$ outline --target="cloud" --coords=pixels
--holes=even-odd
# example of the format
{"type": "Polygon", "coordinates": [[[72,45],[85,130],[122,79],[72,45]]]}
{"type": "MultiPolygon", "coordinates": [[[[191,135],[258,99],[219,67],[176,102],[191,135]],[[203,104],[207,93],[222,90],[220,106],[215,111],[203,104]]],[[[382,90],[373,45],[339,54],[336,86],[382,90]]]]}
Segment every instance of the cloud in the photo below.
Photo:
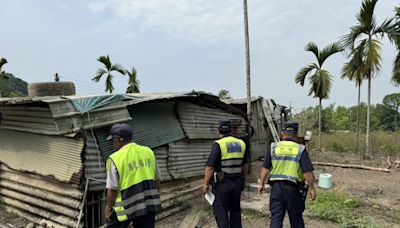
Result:
{"type": "MultiPolygon", "coordinates": [[[[89,4],[89,10],[95,13],[113,12],[114,16],[125,22],[130,23],[134,22],[144,28],[158,30],[166,33],[175,38],[183,40],[192,41],[209,42],[213,43],[218,42],[232,42],[243,39],[243,5],[242,1],[232,0],[217,1],[211,0],[153,0],[149,1],[129,0],[98,0],[89,4]]],[[[250,20],[256,23],[253,29],[258,29],[265,25],[272,24],[286,16],[291,10],[285,11],[284,8],[287,4],[276,1],[272,7],[266,5],[263,0],[257,0],[249,4],[250,20]],[[276,10],[281,10],[280,16],[271,16],[276,10]]]]}

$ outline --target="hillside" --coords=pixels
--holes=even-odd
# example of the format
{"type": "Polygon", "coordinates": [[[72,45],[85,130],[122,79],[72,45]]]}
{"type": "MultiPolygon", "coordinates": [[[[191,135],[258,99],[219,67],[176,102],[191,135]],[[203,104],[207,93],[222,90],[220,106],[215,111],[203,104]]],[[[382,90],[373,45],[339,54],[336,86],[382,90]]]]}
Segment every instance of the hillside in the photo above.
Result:
{"type": "Polygon", "coordinates": [[[28,95],[27,87],[28,83],[25,81],[21,79],[16,77],[12,74],[8,73],[4,73],[5,77],[7,78],[1,77],[0,78],[0,92],[2,97],[24,96],[28,95]]]}

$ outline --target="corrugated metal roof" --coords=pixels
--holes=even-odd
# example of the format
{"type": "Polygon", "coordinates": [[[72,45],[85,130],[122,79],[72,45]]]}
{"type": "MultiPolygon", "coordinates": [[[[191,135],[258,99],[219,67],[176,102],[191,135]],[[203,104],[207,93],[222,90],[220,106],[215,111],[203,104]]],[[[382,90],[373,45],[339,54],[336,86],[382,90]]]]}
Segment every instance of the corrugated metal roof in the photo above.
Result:
{"type": "Polygon", "coordinates": [[[0,161],[8,165],[12,168],[18,170],[36,173],[46,176],[52,176],[61,181],[78,184],[81,173],[82,164],[81,155],[84,145],[82,138],[70,138],[58,136],[48,136],[9,130],[0,129],[0,161]]]}
{"type": "Polygon", "coordinates": [[[150,101],[161,100],[165,100],[178,98],[191,97],[197,97],[201,95],[211,96],[215,96],[204,92],[200,92],[192,91],[191,92],[187,92],[163,93],[135,93],[127,94],[127,95],[131,100],[125,102],[129,105],[137,104],[150,101]]]}
{"type": "Polygon", "coordinates": [[[122,122],[131,120],[131,118],[125,104],[121,101],[109,103],[104,103],[98,104],[95,109],[81,114],[77,110],[72,102],[73,100],[62,97],[45,97],[39,98],[4,99],[0,101],[0,111],[4,117],[0,123],[0,128],[50,135],[65,135],[78,132],[89,129],[102,127],[122,122]]]}
{"type": "MultiPolygon", "coordinates": [[[[158,103],[152,103],[140,104],[128,107],[130,113],[133,119],[127,123],[133,127],[133,141],[139,144],[153,148],[167,144],[171,142],[179,140],[185,137],[182,129],[174,111],[175,107],[175,102],[162,102],[158,103]]],[[[115,150],[111,143],[105,140],[109,133],[110,127],[94,130],[104,159],[114,152],[115,150]]]]}
{"type": "MultiPolygon", "coordinates": [[[[222,101],[228,104],[247,104],[247,98],[242,98],[240,99],[225,99],[222,101]]],[[[254,96],[252,97],[251,98],[251,102],[253,102],[257,101],[261,99],[264,99],[260,96],[256,97],[254,96]]]]}
{"type": "Polygon", "coordinates": [[[0,163],[0,199],[5,205],[6,209],[19,215],[37,224],[45,223],[49,226],[60,227],[75,227],[78,220],[81,201],[83,194],[80,190],[75,188],[70,185],[52,181],[37,175],[29,174],[8,169],[6,166],[0,163]]]}
{"type": "MultiPolygon", "coordinates": [[[[102,156],[100,151],[96,143],[95,138],[90,131],[86,132],[85,163],[85,174],[86,178],[92,178],[106,181],[106,172],[105,163],[102,156]]],[[[104,182],[90,181],[89,188],[90,191],[97,191],[104,190],[106,186],[104,182]]]]}
{"type": "Polygon", "coordinates": [[[169,144],[168,169],[171,175],[176,179],[198,176],[203,175],[206,162],[211,151],[212,144],[215,140],[180,140],[182,141],[174,142],[169,144]]]}
{"type": "Polygon", "coordinates": [[[24,131],[40,133],[44,133],[59,134],[59,132],[55,121],[52,117],[52,114],[50,109],[47,105],[43,107],[35,107],[23,106],[17,105],[19,106],[0,106],[1,119],[0,120],[0,128],[3,129],[17,130],[24,131]]]}
{"type": "Polygon", "coordinates": [[[166,146],[161,146],[163,147],[158,147],[153,149],[153,150],[155,154],[159,170],[160,170],[161,175],[160,179],[161,181],[165,181],[172,180],[173,179],[171,175],[169,174],[168,169],[168,147],[166,146]]]}
{"type": "Polygon", "coordinates": [[[244,137],[246,134],[246,122],[244,118],[238,115],[232,114],[219,109],[210,108],[186,102],[178,102],[178,111],[179,119],[186,135],[190,139],[214,139],[218,137],[218,122],[220,119],[224,119],[228,118],[232,120],[234,135],[240,137],[244,137]]]}

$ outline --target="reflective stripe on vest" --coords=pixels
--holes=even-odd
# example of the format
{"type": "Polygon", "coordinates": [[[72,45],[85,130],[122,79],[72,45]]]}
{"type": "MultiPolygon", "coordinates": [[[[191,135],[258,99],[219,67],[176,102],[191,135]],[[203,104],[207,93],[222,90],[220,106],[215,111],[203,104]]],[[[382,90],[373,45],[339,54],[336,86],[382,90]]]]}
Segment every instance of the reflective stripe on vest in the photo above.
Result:
{"type": "Polygon", "coordinates": [[[304,181],[304,177],[300,165],[300,159],[303,152],[305,148],[304,145],[298,144],[294,142],[288,141],[283,141],[271,144],[271,156],[272,168],[270,176],[271,181],[281,180],[285,180],[290,181],[295,183],[304,181]]]}
{"type": "Polygon", "coordinates": [[[156,163],[154,153],[150,148],[138,145],[134,143],[130,143],[121,148],[120,150],[110,155],[110,158],[114,163],[119,175],[117,196],[114,207],[118,220],[123,221],[147,214],[147,212],[156,212],[160,210],[161,206],[159,194],[155,184],[155,179],[156,163]]]}
{"type": "Polygon", "coordinates": [[[220,146],[221,154],[221,171],[222,171],[229,174],[240,174],[242,171],[242,165],[246,147],[245,143],[241,140],[231,136],[228,136],[216,141],[215,142],[220,146]]]}

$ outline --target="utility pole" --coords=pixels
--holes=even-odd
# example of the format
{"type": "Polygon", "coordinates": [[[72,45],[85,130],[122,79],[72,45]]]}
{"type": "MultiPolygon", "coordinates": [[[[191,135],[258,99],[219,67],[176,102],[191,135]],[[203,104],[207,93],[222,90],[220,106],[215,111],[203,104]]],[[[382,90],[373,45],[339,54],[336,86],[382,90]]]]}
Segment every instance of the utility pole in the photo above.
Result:
{"type": "Polygon", "coordinates": [[[251,86],[250,67],[250,56],[249,37],[248,19],[247,4],[247,0],[243,0],[244,14],[244,22],[245,42],[246,62],[246,76],[247,96],[247,113],[249,121],[251,121],[251,86]]]}
{"type": "MultiPolygon", "coordinates": [[[[250,57],[249,36],[248,19],[247,4],[247,0],[243,0],[244,18],[244,27],[245,43],[246,63],[246,78],[247,98],[247,116],[249,124],[248,125],[248,135],[249,133],[248,140],[248,146],[250,147],[251,142],[252,130],[252,121],[251,100],[251,90],[250,69],[250,57]]],[[[249,164],[251,164],[251,150],[248,151],[250,151],[249,156],[249,164]]],[[[251,170],[251,165],[249,165],[249,169],[251,170]]]]}

